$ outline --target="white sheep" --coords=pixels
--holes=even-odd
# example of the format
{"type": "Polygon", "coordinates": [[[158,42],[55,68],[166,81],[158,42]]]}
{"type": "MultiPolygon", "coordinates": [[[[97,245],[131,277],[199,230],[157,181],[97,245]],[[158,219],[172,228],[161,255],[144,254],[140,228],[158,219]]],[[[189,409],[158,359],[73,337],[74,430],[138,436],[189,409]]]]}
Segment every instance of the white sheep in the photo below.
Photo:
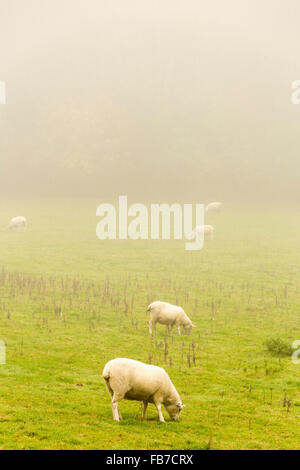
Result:
{"type": "Polygon", "coordinates": [[[223,204],[220,202],[211,202],[213,203],[209,203],[206,207],[206,212],[219,212],[221,209],[223,204]]]}
{"type": "Polygon", "coordinates": [[[27,221],[25,217],[21,216],[17,216],[17,217],[12,218],[8,226],[8,227],[10,230],[14,229],[18,229],[22,228],[25,230],[27,225],[27,221]]]}
{"type": "Polygon", "coordinates": [[[118,408],[118,403],[124,398],[130,400],[134,400],[143,402],[143,410],[142,419],[146,419],[146,412],[148,403],[152,403],[157,407],[160,422],[165,422],[161,408],[162,403],[169,414],[171,419],[177,421],[184,406],[176,389],[165,370],[156,366],[143,363],[135,360],[124,358],[118,358],[110,361],[105,366],[102,374],[108,391],[112,399],[112,405],[113,419],[118,421],[122,418],[118,408]]]}
{"type": "Polygon", "coordinates": [[[190,334],[191,330],[195,326],[181,307],[170,304],[166,302],[159,301],[155,301],[148,306],[147,312],[150,312],[149,333],[152,334],[152,330],[156,331],[156,323],[163,324],[167,326],[168,331],[171,331],[174,325],[177,327],[179,335],[181,334],[180,327],[182,326],[186,334],[190,334]]]}

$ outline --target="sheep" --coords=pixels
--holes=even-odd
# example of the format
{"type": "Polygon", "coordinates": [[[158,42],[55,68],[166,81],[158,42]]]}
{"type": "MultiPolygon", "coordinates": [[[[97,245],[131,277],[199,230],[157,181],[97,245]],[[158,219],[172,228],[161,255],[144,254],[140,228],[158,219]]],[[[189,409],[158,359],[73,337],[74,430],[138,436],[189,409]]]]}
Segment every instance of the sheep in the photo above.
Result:
{"type": "Polygon", "coordinates": [[[211,202],[213,203],[209,203],[206,207],[206,212],[211,212],[209,211],[218,212],[220,211],[223,204],[220,202],[211,202]]]}
{"type": "Polygon", "coordinates": [[[152,329],[156,330],[156,323],[158,323],[166,325],[169,332],[171,332],[174,325],[176,325],[179,335],[181,334],[180,326],[182,326],[186,334],[190,334],[191,330],[195,326],[186,314],[182,308],[178,306],[172,305],[168,303],[160,301],[155,301],[148,306],[147,312],[150,312],[149,333],[152,334],[152,329]]]}
{"type": "Polygon", "coordinates": [[[112,399],[112,411],[114,420],[119,421],[122,417],[118,408],[118,403],[124,398],[128,400],[134,400],[143,402],[143,408],[142,419],[145,420],[148,403],[152,403],[156,406],[158,413],[160,422],[165,422],[161,407],[163,403],[171,419],[177,421],[184,406],[176,389],[168,375],[164,369],[157,366],[146,364],[139,361],[126,358],[117,358],[110,361],[105,365],[102,375],[107,389],[112,399]]]}
{"type": "Polygon", "coordinates": [[[209,236],[210,240],[213,240],[214,234],[214,227],[211,225],[198,225],[200,226],[196,226],[194,230],[189,234],[187,238],[190,239],[191,239],[195,238],[196,234],[196,233],[200,234],[204,233],[204,237],[205,237],[209,236]]]}
{"type": "Polygon", "coordinates": [[[27,225],[27,221],[25,217],[21,216],[17,216],[17,217],[12,218],[8,226],[8,229],[12,230],[13,229],[18,229],[22,228],[25,230],[27,225]]]}

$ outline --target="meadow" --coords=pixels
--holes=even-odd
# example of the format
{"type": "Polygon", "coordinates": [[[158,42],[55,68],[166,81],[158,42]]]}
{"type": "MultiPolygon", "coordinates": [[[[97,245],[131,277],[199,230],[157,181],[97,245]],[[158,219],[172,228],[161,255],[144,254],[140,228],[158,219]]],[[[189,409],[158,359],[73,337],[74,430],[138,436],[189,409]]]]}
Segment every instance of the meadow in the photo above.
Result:
{"type": "Polygon", "coordinates": [[[222,215],[208,215],[207,222],[215,225],[215,240],[206,242],[201,251],[185,251],[183,241],[101,241],[96,238],[96,209],[99,200],[1,200],[0,209],[0,338],[6,345],[7,359],[5,365],[0,365],[0,449],[298,449],[300,440],[300,365],[292,363],[291,356],[267,350],[266,341],[274,339],[289,345],[300,337],[300,206],[226,205],[222,215]],[[110,401],[101,374],[106,361],[116,357],[128,357],[165,367],[186,405],[179,422],[171,422],[164,410],[167,423],[159,423],[155,406],[148,407],[148,421],[141,421],[141,403],[123,400],[119,406],[124,419],[119,423],[113,422],[110,401]],[[148,334],[146,308],[151,301],[158,299],[181,305],[197,326],[190,336],[166,333],[165,327],[158,325],[156,337],[148,334]],[[29,220],[28,231],[11,233],[4,228],[14,215],[25,215],[29,220]]]}

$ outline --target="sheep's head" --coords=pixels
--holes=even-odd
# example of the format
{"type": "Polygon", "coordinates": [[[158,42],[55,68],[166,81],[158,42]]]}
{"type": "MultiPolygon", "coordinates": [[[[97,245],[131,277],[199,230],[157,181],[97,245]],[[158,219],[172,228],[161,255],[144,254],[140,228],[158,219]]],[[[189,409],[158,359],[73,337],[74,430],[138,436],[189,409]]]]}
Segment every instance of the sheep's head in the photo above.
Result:
{"type": "Polygon", "coordinates": [[[167,412],[168,410],[169,415],[172,420],[177,421],[179,418],[180,414],[182,410],[185,406],[180,400],[179,402],[175,404],[165,405],[167,412]]]}
{"type": "Polygon", "coordinates": [[[190,335],[192,328],[193,328],[196,326],[191,322],[184,325],[184,332],[188,335],[190,335]]]}

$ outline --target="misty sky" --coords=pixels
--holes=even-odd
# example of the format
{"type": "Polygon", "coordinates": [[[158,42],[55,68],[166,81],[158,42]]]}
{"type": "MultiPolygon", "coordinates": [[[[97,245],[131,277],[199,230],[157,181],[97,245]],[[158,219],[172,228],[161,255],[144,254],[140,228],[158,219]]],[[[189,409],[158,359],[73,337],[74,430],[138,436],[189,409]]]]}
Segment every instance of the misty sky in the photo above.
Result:
{"type": "Polygon", "coordinates": [[[300,4],[298,0],[212,0],[208,1],[100,0],[0,0],[0,79],[7,83],[7,105],[0,105],[0,193],[12,195],[73,195],[111,198],[123,193],[137,199],[201,201],[216,200],[300,200],[299,178],[300,166],[300,105],[291,105],[291,83],[300,78],[300,4]]]}

